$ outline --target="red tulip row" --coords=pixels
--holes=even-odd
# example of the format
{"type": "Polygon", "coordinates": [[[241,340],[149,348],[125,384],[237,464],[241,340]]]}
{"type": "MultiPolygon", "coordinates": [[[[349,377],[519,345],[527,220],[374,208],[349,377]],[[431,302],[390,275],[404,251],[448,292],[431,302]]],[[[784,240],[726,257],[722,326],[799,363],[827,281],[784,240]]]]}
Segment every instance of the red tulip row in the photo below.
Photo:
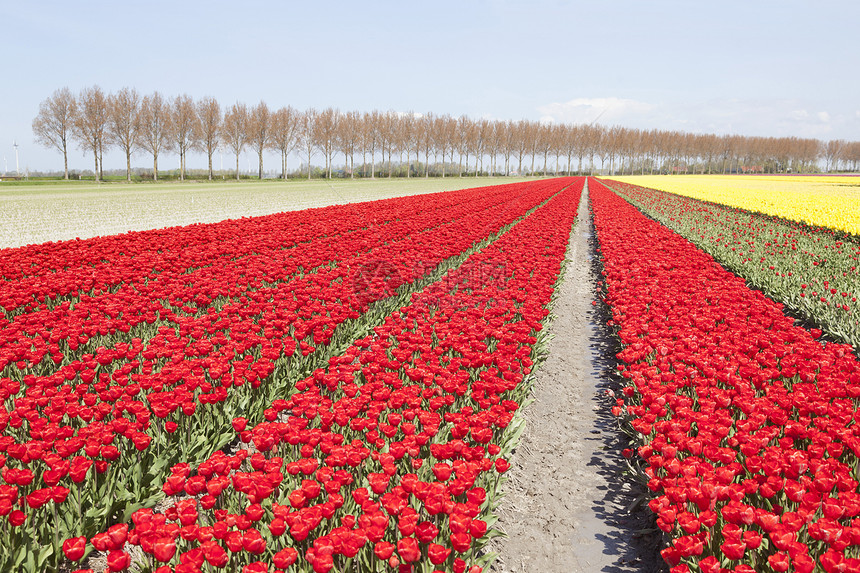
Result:
{"type": "MultiPolygon", "coordinates": [[[[1,275],[0,292],[7,319],[2,325],[4,351],[0,358],[0,371],[10,362],[22,362],[33,367],[42,363],[59,362],[99,335],[127,334],[127,340],[151,322],[175,322],[190,315],[198,316],[213,307],[217,310],[249,291],[254,292],[287,282],[318,280],[319,284],[348,279],[348,270],[389,254],[378,250],[382,241],[430,242],[449,253],[453,246],[439,235],[462,236],[467,242],[481,239],[503,220],[523,214],[508,211],[510,200],[523,201],[510,187],[498,186],[471,200],[462,192],[405,199],[395,205],[388,201],[372,213],[380,222],[367,222],[366,204],[342,206],[343,212],[326,213],[334,208],[189,227],[163,231],[132,234],[125,246],[116,246],[116,237],[64,244],[69,252],[56,253],[53,267],[71,260],[68,270],[57,271],[49,264],[37,274],[16,280],[14,273],[1,275]],[[120,253],[141,249],[133,255],[118,254],[105,258],[102,242],[109,242],[120,253]],[[146,236],[150,242],[142,246],[136,236],[146,236]],[[325,223],[308,224],[323,215],[325,223]],[[164,238],[171,230],[176,237],[164,238]],[[476,220],[482,227],[473,229],[476,220]]],[[[408,278],[427,269],[417,264],[403,269],[408,278]]],[[[432,251],[417,263],[434,264],[438,259],[432,251]]],[[[23,256],[24,249],[7,249],[8,257],[23,256]]]]}
{"type": "MultiPolygon", "coordinates": [[[[398,219],[375,229],[373,241],[359,230],[339,235],[337,243],[321,239],[309,242],[303,256],[288,265],[276,243],[281,227],[254,239],[259,254],[231,258],[225,243],[209,266],[193,269],[179,263],[152,277],[128,276],[128,283],[60,303],[51,309],[27,310],[0,320],[0,478],[0,516],[7,516],[1,533],[16,551],[0,564],[18,567],[35,545],[45,545],[33,566],[41,569],[59,535],[90,533],[110,519],[129,515],[138,507],[155,502],[151,495],[159,491],[163,470],[180,459],[197,462],[232,438],[228,421],[240,413],[255,422],[262,419],[266,403],[289,392],[296,377],[319,360],[312,345],[329,344],[337,326],[357,317],[354,328],[338,338],[347,343],[379,319],[371,314],[360,315],[372,301],[387,297],[443,262],[503,229],[571,182],[559,181],[491,188],[467,201],[435,198],[403,198],[398,219]],[[315,269],[311,273],[280,277],[281,269],[315,269]],[[69,331],[96,336],[98,344],[69,336],[69,331]],[[435,210],[414,217],[424,204],[435,210]],[[144,329],[143,336],[126,335],[135,328],[144,329]],[[52,358],[38,358],[47,349],[52,358]],[[73,349],[75,339],[85,347],[73,349]],[[311,248],[320,241],[324,249],[311,248]]],[[[369,205],[346,206],[347,220],[358,210],[369,211],[369,205]]],[[[158,253],[135,255],[152,263],[158,253]]],[[[165,260],[171,261],[183,250],[177,246],[165,260]]]]}
{"type": "Polygon", "coordinates": [[[815,339],[820,334],[797,327],[782,312],[782,306],[745,286],[744,281],[726,271],[709,256],[670,230],[649,219],[596,180],[588,182],[606,281],[606,296],[623,350],[618,353],[619,369],[628,383],[614,411],[630,423],[644,443],[638,450],[655,497],[650,503],[659,527],[669,534],[672,543],[662,553],[674,572],[775,571],[857,571],[860,567],[860,497],[857,470],[860,451],[860,427],[855,422],[860,404],[860,365],[846,344],[822,344],[815,339]]]}
{"type": "Polygon", "coordinates": [[[293,570],[324,572],[335,570],[376,571],[399,567],[399,571],[480,571],[478,550],[487,539],[499,476],[509,467],[504,456],[511,444],[513,416],[525,394],[542,326],[560,269],[584,180],[580,179],[443,278],[412,296],[412,300],[344,352],[296,384],[291,396],[272,402],[262,423],[250,427],[244,418],[234,418],[232,426],[248,447],[231,454],[219,451],[199,465],[177,464],[166,477],[163,488],[174,504],[162,512],[143,508],[132,515],[129,523],[120,523],[90,538],[68,538],[62,548],[71,560],[81,559],[91,547],[105,552],[110,571],[121,571],[129,564],[128,544],[144,550],[143,570],[189,572],[208,567],[248,573],[293,570]]]}
{"type": "Polygon", "coordinates": [[[605,181],[608,185],[645,211],[710,254],[725,267],[743,277],[770,297],[783,303],[794,312],[821,326],[833,338],[849,343],[860,350],[860,315],[857,311],[857,298],[860,294],[860,245],[857,238],[848,237],[825,228],[812,228],[797,222],[777,219],[773,217],[615,181],[605,181]]]}
{"type": "MultiPolygon", "coordinates": [[[[373,241],[377,229],[393,222],[420,221],[440,210],[473,205],[476,197],[468,190],[375,201],[371,204],[360,203],[280,213],[272,215],[122,234],[83,240],[52,242],[16,248],[0,249],[0,274],[5,280],[0,286],[0,305],[8,312],[25,305],[42,302],[46,298],[76,296],[88,291],[105,292],[129,282],[152,280],[165,273],[171,277],[227,259],[234,260],[250,256],[270,256],[277,251],[286,251],[284,260],[303,256],[292,251],[312,241],[356,233],[373,241]]],[[[510,192],[510,185],[482,188],[482,197],[504,197],[510,192]]],[[[332,251],[323,250],[324,261],[331,260],[332,251]]],[[[318,250],[325,243],[315,243],[318,250]]]]}

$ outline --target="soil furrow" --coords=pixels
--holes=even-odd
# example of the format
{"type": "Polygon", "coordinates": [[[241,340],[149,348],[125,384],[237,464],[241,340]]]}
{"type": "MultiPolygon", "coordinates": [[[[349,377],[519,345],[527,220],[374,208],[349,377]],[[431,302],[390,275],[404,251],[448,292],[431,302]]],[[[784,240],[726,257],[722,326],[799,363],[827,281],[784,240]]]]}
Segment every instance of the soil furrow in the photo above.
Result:
{"type": "Polygon", "coordinates": [[[612,390],[612,344],[598,316],[599,306],[595,307],[597,282],[593,269],[592,227],[586,185],[569,245],[566,272],[554,305],[549,356],[537,372],[532,404],[523,411],[527,425],[507,476],[509,481],[502,487],[505,495],[498,509],[499,525],[508,537],[496,539],[491,549],[500,555],[490,570],[499,573],[539,571],[546,573],[659,571],[664,567],[652,540],[640,533],[649,526],[647,509],[631,512],[627,510],[641,492],[623,473],[625,465],[621,452],[625,440],[611,414],[614,398],[606,392],[612,390]]]}

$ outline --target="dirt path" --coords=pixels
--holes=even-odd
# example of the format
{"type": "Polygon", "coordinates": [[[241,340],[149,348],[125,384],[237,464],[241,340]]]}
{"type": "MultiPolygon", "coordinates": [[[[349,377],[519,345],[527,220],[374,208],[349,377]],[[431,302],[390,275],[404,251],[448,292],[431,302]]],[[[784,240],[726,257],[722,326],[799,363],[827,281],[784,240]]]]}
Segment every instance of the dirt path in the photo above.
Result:
{"type": "Polygon", "coordinates": [[[596,281],[592,266],[591,224],[586,186],[569,246],[567,270],[553,312],[557,316],[551,324],[550,355],[537,373],[533,402],[523,413],[528,424],[513,458],[499,511],[499,526],[508,536],[497,539],[489,549],[500,554],[490,571],[501,573],[538,572],[545,573],[660,571],[664,566],[655,551],[655,540],[636,532],[649,526],[647,509],[631,513],[626,510],[639,494],[622,473],[624,466],[620,451],[624,447],[610,411],[614,400],[605,393],[611,386],[611,365],[605,361],[612,351],[594,305],[596,281]]]}

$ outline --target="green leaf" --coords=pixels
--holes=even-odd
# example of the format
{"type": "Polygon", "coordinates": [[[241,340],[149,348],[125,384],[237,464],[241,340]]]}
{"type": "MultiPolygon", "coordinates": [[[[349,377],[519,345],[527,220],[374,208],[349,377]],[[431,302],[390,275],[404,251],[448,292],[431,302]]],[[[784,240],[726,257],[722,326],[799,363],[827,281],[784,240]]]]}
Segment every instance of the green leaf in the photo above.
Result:
{"type": "Polygon", "coordinates": [[[165,457],[159,457],[150,465],[146,472],[147,476],[157,477],[161,477],[166,466],[169,460],[165,457]]]}
{"type": "Polygon", "coordinates": [[[36,573],[37,569],[36,568],[36,560],[34,552],[28,550],[27,554],[26,561],[23,566],[22,570],[28,573],[36,573]]]}
{"type": "Polygon", "coordinates": [[[27,550],[29,544],[25,543],[15,552],[14,563],[16,569],[20,568],[27,556],[27,550]]]}
{"type": "Polygon", "coordinates": [[[45,562],[54,554],[54,550],[53,546],[49,545],[44,547],[39,551],[38,558],[36,564],[38,566],[38,570],[43,571],[45,562]]]}
{"type": "Polygon", "coordinates": [[[147,505],[144,503],[133,503],[126,506],[124,510],[121,522],[128,522],[131,518],[132,514],[140,509],[143,509],[147,505]]]}
{"type": "Polygon", "coordinates": [[[142,484],[143,472],[143,468],[141,464],[135,464],[132,475],[132,482],[134,486],[133,488],[136,492],[138,490],[142,484]]]}
{"type": "Polygon", "coordinates": [[[107,506],[95,506],[86,511],[85,516],[87,518],[95,520],[99,520],[109,514],[111,508],[108,504],[107,506]]]}
{"type": "Polygon", "coordinates": [[[66,538],[67,537],[75,536],[70,534],[75,531],[75,527],[77,520],[76,511],[62,511],[63,519],[62,527],[66,529],[64,533],[61,528],[61,534],[65,534],[66,538]]]}

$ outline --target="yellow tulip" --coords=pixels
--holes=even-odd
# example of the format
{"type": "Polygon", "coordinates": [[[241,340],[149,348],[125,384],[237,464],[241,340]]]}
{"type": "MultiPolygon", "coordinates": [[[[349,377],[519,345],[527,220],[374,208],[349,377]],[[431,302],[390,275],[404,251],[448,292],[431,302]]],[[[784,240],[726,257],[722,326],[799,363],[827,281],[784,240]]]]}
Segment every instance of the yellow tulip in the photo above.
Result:
{"type": "Polygon", "coordinates": [[[783,218],[860,235],[860,177],[844,176],[808,176],[804,175],[788,176],[700,175],[619,176],[614,179],[675,194],[758,212],[783,218]]]}

